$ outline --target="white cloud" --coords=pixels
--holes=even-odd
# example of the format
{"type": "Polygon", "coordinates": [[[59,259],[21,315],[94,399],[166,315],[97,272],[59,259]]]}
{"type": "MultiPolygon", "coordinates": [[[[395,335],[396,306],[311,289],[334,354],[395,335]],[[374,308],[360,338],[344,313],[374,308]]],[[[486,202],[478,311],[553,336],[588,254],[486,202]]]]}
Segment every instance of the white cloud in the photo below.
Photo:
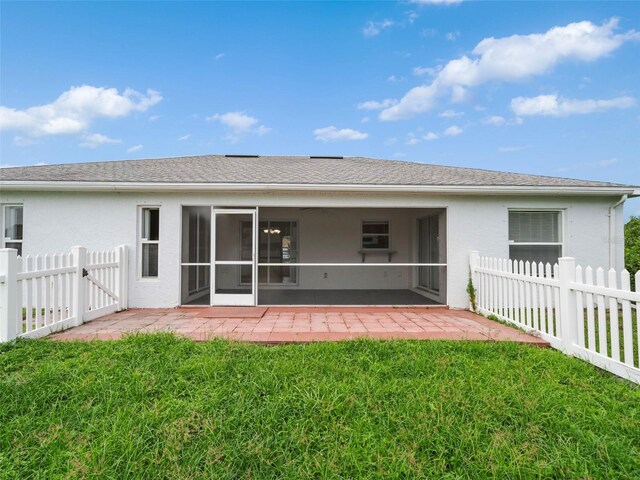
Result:
{"type": "Polygon", "coordinates": [[[436,133],[432,132],[428,132],[427,134],[423,136],[424,140],[427,141],[433,141],[438,139],[439,137],[436,133]]]}
{"type": "Polygon", "coordinates": [[[532,147],[532,145],[524,145],[520,146],[515,146],[499,147],[498,150],[501,153],[510,153],[522,151],[528,149],[532,147]]]}
{"type": "Polygon", "coordinates": [[[339,129],[334,126],[328,126],[330,127],[318,128],[313,131],[316,140],[327,142],[343,141],[362,140],[367,138],[369,134],[347,128],[339,129]]]}
{"type": "Polygon", "coordinates": [[[379,35],[383,30],[391,27],[396,23],[389,19],[385,19],[377,22],[375,21],[369,21],[365,26],[362,31],[363,35],[366,37],[371,37],[379,35]]]}
{"type": "Polygon", "coordinates": [[[504,126],[521,125],[524,121],[519,117],[511,119],[506,119],[505,117],[497,115],[493,115],[495,116],[490,116],[484,119],[482,123],[486,125],[499,126],[504,126]]]}
{"type": "Polygon", "coordinates": [[[101,145],[112,144],[116,144],[121,143],[121,140],[111,138],[105,135],[97,133],[88,133],[82,136],[84,141],[78,145],[81,147],[88,148],[95,148],[101,145]]]}
{"type": "Polygon", "coordinates": [[[366,116],[361,118],[361,123],[368,123],[370,121],[370,117],[366,116]]]}
{"type": "Polygon", "coordinates": [[[414,76],[423,76],[427,75],[430,76],[434,76],[438,73],[438,68],[430,67],[426,67],[416,66],[418,67],[414,67],[412,71],[414,76]]]}
{"type": "Polygon", "coordinates": [[[22,110],[0,106],[0,130],[6,130],[19,131],[32,136],[76,134],[86,131],[90,126],[93,120],[101,118],[117,118],[124,117],[135,111],[141,112],[158,103],[162,100],[162,96],[154,90],[147,90],[147,94],[142,94],[131,89],[125,89],[121,95],[115,88],[94,87],[87,85],[74,87],[63,93],[51,103],[32,107],[22,110]]]}
{"type": "Polygon", "coordinates": [[[384,141],[384,145],[389,146],[396,144],[398,140],[397,139],[396,137],[392,137],[390,138],[389,138],[384,141]]]}
{"type": "Polygon", "coordinates": [[[357,105],[357,108],[361,110],[379,110],[384,109],[396,104],[398,100],[392,99],[385,99],[381,101],[376,101],[374,100],[362,102],[357,105]]]}
{"type": "Polygon", "coordinates": [[[420,143],[421,140],[420,139],[416,137],[414,133],[409,133],[408,136],[407,140],[404,144],[412,146],[417,144],[420,143]]]}
{"type": "Polygon", "coordinates": [[[448,136],[455,136],[459,135],[463,133],[463,129],[456,125],[453,125],[444,130],[443,135],[448,136]]]}
{"type": "Polygon", "coordinates": [[[387,78],[388,83],[389,82],[392,83],[396,83],[401,81],[404,80],[404,77],[397,77],[394,75],[392,75],[387,78]]]}
{"type": "Polygon", "coordinates": [[[458,31],[452,31],[447,33],[446,32],[445,38],[449,41],[455,41],[459,38],[460,34],[460,32],[458,31]]]}
{"type": "Polygon", "coordinates": [[[439,117],[448,118],[452,118],[465,115],[464,114],[464,112],[459,112],[452,110],[446,110],[438,114],[439,117]]]}
{"type": "Polygon", "coordinates": [[[261,136],[271,131],[272,130],[264,125],[258,125],[259,121],[258,119],[242,112],[228,112],[223,114],[215,114],[206,118],[207,121],[216,121],[224,125],[230,130],[226,137],[229,141],[234,142],[240,140],[241,138],[251,134],[261,136]]]}
{"type": "Polygon", "coordinates": [[[506,124],[506,119],[501,116],[495,115],[493,116],[488,117],[482,121],[485,125],[502,126],[506,124]]]}
{"type": "MultiPolygon", "coordinates": [[[[0,164],[0,169],[7,168],[13,168],[24,167],[25,165],[4,164],[3,164],[0,164]]],[[[44,162],[40,162],[33,165],[36,166],[41,166],[48,165],[48,163],[44,162]]]]}
{"type": "Polygon", "coordinates": [[[468,89],[459,85],[452,86],[451,97],[451,101],[454,103],[461,103],[465,102],[469,98],[469,94],[468,89]]]}
{"type": "Polygon", "coordinates": [[[421,30],[420,35],[420,36],[428,38],[434,37],[438,32],[436,29],[432,28],[425,28],[421,30]]]}
{"type": "Polygon", "coordinates": [[[621,109],[629,108],[636,105],[636,101],[633,97],[625,96],[602,100],[591,99],[581,100],[560,98],[556,95],[540,95],[535,97],[520,97],[514,98],[511,102],[511,108],[517,115],[524,116],[542,115],[543,116],[566,116],[576,114],[585,114],[602,111],[614,108],[621,109]]]}
{"type": "Polygon", "coordinates": [[[407,11],[407,19],[410,24],[414,23],[419,17],[419,15],[417,12],[413,11],[409,11],[408,13],[407,11]]]}
{"type": "Polygon", "coordinates": [[[148,117],[148,121],[150,122],[154,122],[157,121],[160,117],[160,115],[152,115],[148,117]]]}
{"type": "Polygon", "coordinates": [[[451,93],[455,100],[460,100],[467,94],[466,89],[491,81],[515,82],[546,73],[559,63],[570,60],[593,61],[609,54],[627,41],[640,38],[639,34],[632,30],[621,34],[614,33],[619,21],[614,18],[601,25],[596,25],[588,21],[572,23],[565,26],[551,28],[547,32],[527,35],[514,35],[497,39],[492,37],[484,39],[476,45],[470,57],[466,55],[448,62],[430,84],[416,87],[407,92],[397,104],[380,112],[380,119],[390,121],[408,118],[434,108],[439,97],[451,93]]]}
{"type": "Polygon", "coordinates": [[[592,81],[591,80],[590,78],[585,76],[586,77],[582,77],[581,81],[578,86],[579,89],[583,89],[590,85],[592,81]]]}
{"type": "Polygon", "coordinates": [[[573,170],[588,168],[606,168],[620,163],[620,158],[611,158],[598,161],[590,162],[579,163],[556,169],[556,172],[565,172],[573,170]]]}
{"type": "Polygon", "coordinates": [[[435,107],[437,98],[439,95],[438,86],[434,84],[415,87],[408,92],[397,104],[382,111],[379,115],[380,120],[387,121],[392,121],[412,117],[420,113],[430,110],[435,107]]]}
{"type": "Polygon", "coordinates": [[[215,61],[220,60],[225,57],[225,53],[221,52],[222,53],[218,53],[214,58],[215,61]]]}
{"type": "Polygon", "coordinates": [[[132,153],[140,151],[143,149],[143,145],[142,144],[138,144],[138,145],[133,146],[128,149],[127,150],[128,153],[132,153]]]}
{"type": "Polygon", "coordinates": [[[410,4],[411,3],[422,5],[453,5],[462,3],[463,0],[410,0],[410,4]]]}
{"type": "Polygon", "coordinates": [[[179,141],[183,141],[188,140],[191,136],[191,134],[188,134],[184,135],[178,138],[179,141]]]}
{"type": "Polygon", "coordinates": [[[34,144],[37,143],[33,138],[29,138],[20,136],[15,136],[13,140],[14,145],[18,146],[19,147],[26,147],[34,144]]]}

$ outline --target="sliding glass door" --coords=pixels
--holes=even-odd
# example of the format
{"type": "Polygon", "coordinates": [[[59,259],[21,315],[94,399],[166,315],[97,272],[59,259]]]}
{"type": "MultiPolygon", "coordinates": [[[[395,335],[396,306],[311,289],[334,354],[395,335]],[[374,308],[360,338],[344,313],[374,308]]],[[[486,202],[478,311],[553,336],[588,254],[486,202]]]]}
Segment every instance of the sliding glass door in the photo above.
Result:
{"type": "MultiPolygon", "coordinates": [[[[439,246],[439,215],[432,215],[418,220],[418,251],[419,263],[440,263],[439,246]]],[[[439,292],[439,267],[418,267],[418,286],[434,292],[439,292]]]]}
{"type": "MultiPolygon", "coordinates": [[[[298,230],[296,221],[282,221],[268,220],[259,222],[258,231],[258,264],[279,264],[277,265],[258,267],[258,281],[260,285],[296,285],[298,280],[298,268],[287,266],[287,264],[298,262],[298,230]]],[[[250,258],[251,232],[251,222],[243,222],[241,228],[241,236],[243,257],[244,261],[250,258]]],[[[241,283],[249,283],[251,276],[251,266],[242,266],[241,283]]]]}

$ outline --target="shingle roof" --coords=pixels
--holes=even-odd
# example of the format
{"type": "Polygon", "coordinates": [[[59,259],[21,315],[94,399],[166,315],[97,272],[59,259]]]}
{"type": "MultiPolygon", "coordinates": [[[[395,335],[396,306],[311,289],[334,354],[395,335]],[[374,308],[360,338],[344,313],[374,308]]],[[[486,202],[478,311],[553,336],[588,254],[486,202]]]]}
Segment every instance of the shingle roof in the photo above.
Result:
{"type": "Polygon", "coordinates": [[[7,181],[155,183],[258,184],[313,184],[336,185],[423,185],[446,186],[514,186],[575,187],[623,187],[623,185],[601,182],[502,172],[486,170],[360,157],[331,157],[275,156],[246,157],[218,155],[196,156],[52,165],[8,168],[0,169],[0,181],[7,181]]]}

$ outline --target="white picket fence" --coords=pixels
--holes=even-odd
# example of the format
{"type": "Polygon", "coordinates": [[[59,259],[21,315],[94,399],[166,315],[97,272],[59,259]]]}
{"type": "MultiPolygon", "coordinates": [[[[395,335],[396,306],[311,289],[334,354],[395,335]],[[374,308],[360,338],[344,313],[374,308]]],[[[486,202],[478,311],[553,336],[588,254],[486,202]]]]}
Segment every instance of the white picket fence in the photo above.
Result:
{"type": "Polygon", "coordinates": [[[78,325],[103,315],[127,308],[127,246],[120,246],[112,250],[91,252],[82,247],[74,247],[70,253],[39,256],[18,257],[15,249],[0,249],[0,342],[9,341],[19,337],[35,338],[45,336],[53,332],[78,325]]]}
{"type": "Polygon", "coordinates": [[[480,256],[479,252],[473,251],[470,257],[470,266],[472,278],[476,290],[477,310],[483,314],[496,316],[544,339],[553,347],[636,383],[640,383],[640,322],[637,318],[640,301],[640,271],[635,274],[635,293],[630,286],[630,274],[624,269],[619,276],[613,268],[605,274],[603,268],[597,268],[594,275],[593,268],[577,266],[573,257],[562,257],[555,266],[480,256]]]}

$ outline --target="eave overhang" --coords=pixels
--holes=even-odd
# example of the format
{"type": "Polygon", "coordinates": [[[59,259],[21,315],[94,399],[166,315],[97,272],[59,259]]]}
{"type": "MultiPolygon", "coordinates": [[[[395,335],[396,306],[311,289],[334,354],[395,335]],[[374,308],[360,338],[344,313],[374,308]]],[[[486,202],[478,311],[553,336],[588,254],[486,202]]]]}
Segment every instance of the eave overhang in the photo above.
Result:
{"type": "Polygon", "coordinates": [[[341,192],[384,193],[446,194],[461,195],[549,195],[558,194],[596,196],[626,195],[633,197],[640,196],[640,188],[627,186],[519,186],[489,185],[475,186],[453,185],[388,185],[366,184],[284,184],[270,183],[266,184],[250,183],[177,183],[142,182],[105,182],[63,181],[1,181],[0,186],[3,191],[42,192],[214,192],[341,192]]]}

